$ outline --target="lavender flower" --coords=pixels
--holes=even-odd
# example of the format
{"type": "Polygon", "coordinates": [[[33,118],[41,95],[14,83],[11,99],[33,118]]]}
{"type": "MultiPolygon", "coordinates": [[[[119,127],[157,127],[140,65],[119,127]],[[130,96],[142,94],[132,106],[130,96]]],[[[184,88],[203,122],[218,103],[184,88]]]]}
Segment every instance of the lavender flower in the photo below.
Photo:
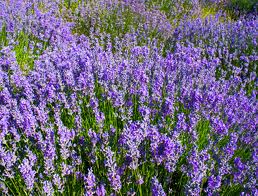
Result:
{"type": "Polygon", "coordinates": [[[35,179],[36,171],[33,170],[33,163],[31,163],[26,157],[22,162],[20,166],[19,164],[19,169],[21,173],[26,185],[28,190],[32,190],[35,182],[35,179]]]}
{"type": "Polygon", "coordinates": [[[152,180],[152,195],[157,196],[164,196],[166,195],[162,187],[162,185],[161,185],[156,177],[153,177],[152,180]]]}
{"type": "Polygon", "coordinates": [[[88,174],[86,178],[85,179],[86,183],[85,181],[86,185],[86,194],[89,195],[94,195],[95,192],[96,180],[92,170],[92,169],[91,167],[88,171],[88,174]]]}
{"type": "Polygon", "coordinates": [[[52,196],[54,194],[54,190],[51,182],[47,181],[44,181],[43,184],[43,189],[44,193],[48,196],[52,196]]]}

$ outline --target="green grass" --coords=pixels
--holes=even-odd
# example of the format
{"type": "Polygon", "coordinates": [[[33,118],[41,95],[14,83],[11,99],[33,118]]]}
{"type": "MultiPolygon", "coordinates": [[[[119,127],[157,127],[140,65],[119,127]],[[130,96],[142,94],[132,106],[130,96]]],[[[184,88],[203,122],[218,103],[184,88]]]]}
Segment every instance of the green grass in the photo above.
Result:
{"type": "MultiPolygon", "coordinates": [[[[13,47],[13,49],[12,49],[15,53],[15,55],[17,62],[20,67],[24,72],[28,72],[29,70],[33,69],[34,65],[34,61],[40,56],[49,45],[49,40],[47,41],[43,41],[32,35],[25,33],[25,31],[21,31],[15,35],[12,35],[15,43],[11,43],[13,47]]],[[[8,38],[8,33],[5,26],[3,26],[1,31],[0,32],[0,50],[4,47],[10,46],[10,41],[8,38]]]]}
{"type": "MultiPolygon", "coordinates": [[[[103,41],[101,42],[103,47],[106,49],[108,42],[111,42],[113,46],[117,44],[115,40],[123,40],[126,34],[131,34],[137,32],[137,37],[136,39],[137,45],[142,46],[147,44],[149,40],[158,40],[158,45],[162,45],[164,41],[164,32],[162,32],[156,27],[150,28],[150,26],[146,29],[144,29],[144,25],[148,22],[144,15],[140,13],[136,13],[130,6],[123,6],[123,10],[121,5],[119,4],[111,10],[103,9],[94,15],[92,16],[88,15],[83,17],[79,15],[76,16],[75,26],[72,32],[78,34],[83,34],[89,36],[95,32],[100,32],[104,37],[103,41]],[[95,20],[94,17],[99,17],[99,20],[95,20]]],[[[114,53],[116,50],[114,46],[112,49],[114,53]]],[[[125,46],[126,47],[122,50],[126,50],[129,49],[125,46]]],[[[97,35],[97,38],[100,39],[100,35],[97,35]]]]}
{"type": "Polygon", "coordinates": [[[0,33],[0,50],[5,46],[9,45],[8,44],[8,41],[6,29],[6,26],[4,25],[1,30],[0,33]]]}
{"type": "Polygon", "coordinates": [[[255,11],[255,8],[258,4],[256,0],[230,0],[228,4],[225,8],[225,11],[234,19],[238,19],[242,14],[246,14],[253,13],[257,10],[257,6],[256,9],[255,11]]]}

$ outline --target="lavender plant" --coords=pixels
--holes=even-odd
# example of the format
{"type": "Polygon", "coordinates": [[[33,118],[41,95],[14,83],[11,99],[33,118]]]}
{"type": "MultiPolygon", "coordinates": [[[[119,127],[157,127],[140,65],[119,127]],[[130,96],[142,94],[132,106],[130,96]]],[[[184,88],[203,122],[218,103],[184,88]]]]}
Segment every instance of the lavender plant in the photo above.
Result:
{"type": "MultiPolygon", "coordinates": [[[[14,0],[13,2],[1,1],[0,30],[0,114],[0,191],[2,195],[181,195],[257,195],[256,179],[257,169],[257,84],[256,21],[255,17],[236,21],[220,21],[221,17],[206,19],[197,18],[183,20],[175,30],[165,28],[171,35],[168,49],[165,42],[167,34],[161,31],[167,20],[160,22],[158,12],[153,5],[159,2],[111,1],[34,1],[30,2],[14,0]],[[135,28],[142,27],[135,22],[139,18],[146,23],[146,32],[135,28]],[[148,34],[156,29],[162,38],[148,34]],[[90,22],[85,26],[77,26],[81,21],[90,22]],[[29,17],[29,23],[20,23],[29,17]],[[117,21],[119,28],[113,28],[117,21]],[[23,71],[27,65],[30,69],[23,71]],[[146,39],[140,43],[141,38],[146,39]]],[[[182,9],[186,9],[180,0],[177,5],[182,9]]]]}

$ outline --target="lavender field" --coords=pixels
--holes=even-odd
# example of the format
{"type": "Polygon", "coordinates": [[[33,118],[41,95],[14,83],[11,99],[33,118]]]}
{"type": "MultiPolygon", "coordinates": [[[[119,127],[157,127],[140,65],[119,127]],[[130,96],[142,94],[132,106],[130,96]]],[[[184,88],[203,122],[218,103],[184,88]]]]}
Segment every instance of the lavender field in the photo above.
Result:
{"type": "Polygon", "coordinates": [[[121,195],[140,196],[189,196],[257,196],[258,158],[258,66],[258,17],[256,0],[80,0],[0,0],[0,196],[88,196],[121,195]]]}

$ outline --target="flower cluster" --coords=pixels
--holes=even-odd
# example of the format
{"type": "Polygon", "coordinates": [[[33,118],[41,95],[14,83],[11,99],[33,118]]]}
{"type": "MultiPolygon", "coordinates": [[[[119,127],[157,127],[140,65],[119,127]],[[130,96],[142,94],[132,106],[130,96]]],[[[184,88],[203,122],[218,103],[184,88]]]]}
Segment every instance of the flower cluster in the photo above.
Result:
{"type": "MultiPolygon", "coordinates": [[[[252,17],[234,21],[221,21],[221,15],[208,19],[183,19],[173,31],[170,23],[160,9],[148,6],[148,2],[134,1],[100,1],[95,4],[70,1],[0,1],[2,11],[0,17],[0,100],[0,192],[12,195],[24,194],[69,195],[163,195],[171,194],[202,195],[200,194],[214,195],[231,192],[256,195],[258,191],[256,186],[257,162],[257,50],[256,18],[252,17]],[[110,38],[109,32],[101,32],[97,29],[90,30],[88,35],[77,33],[78,16],[83,21],[90,14],[90,25],[96,19],[100,28],[105,26],[111,15],[115,9],[116,17],[129,11],[146,22],[146,30],[158,28],[166,42],[162,43],[157,39],[149,38],[144,46],[137,41],[142,37],[150,34],[142,34],[136,29],[127,32],[121,37],[110,38]],[[33,68],[25,70],[20,63],[24,56],[18,56],[28,50],[33,60],[33,68]],[[20,50],[21,35],[27,35],[26,50],[20,50]],[[108,11],[103,22],[98,14],[104,10],[108,11]],[[167,33],[172,33],[167,40],[167,33]]],[[[127,29],[122,16],[118,24],[127,29]]],[[[193,1],[192,6],[199,7],[197,1],[193,1]]],[[[179,0],[177,5],[184,10],[179,0]]]]}

